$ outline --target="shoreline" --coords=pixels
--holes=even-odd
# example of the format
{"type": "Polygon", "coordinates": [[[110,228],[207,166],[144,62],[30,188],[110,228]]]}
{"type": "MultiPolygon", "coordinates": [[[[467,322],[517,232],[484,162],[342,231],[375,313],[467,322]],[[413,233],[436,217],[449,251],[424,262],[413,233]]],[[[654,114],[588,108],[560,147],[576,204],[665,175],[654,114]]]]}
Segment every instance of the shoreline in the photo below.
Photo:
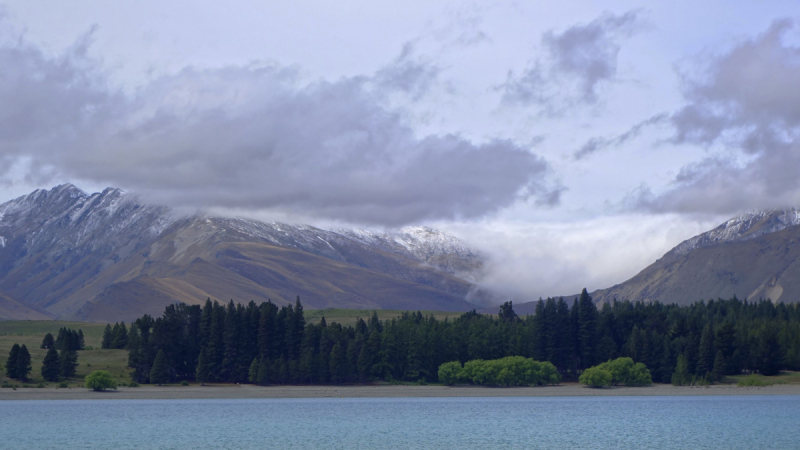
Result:
{"type": "Polygon", "coordinates": [[[19,388],[15,390],[7,388],[0,389],[0,401],[25,400],[69,400],[156,399],[174,400],[181,399],[302,399],[325,398],[415,398],[492,397],[587,397],[610,396],[719,396],[742,395],[800,395],[800,385],[778,385],[759,387],[740,387],[733,385],[714,385],[706,387],[678,387],[670,385],[655,385],[647,387],[618,387],[595,389],[572,383],[553,386],[500,388],[496,387],[462,386],[355,385],[347,386],[265,386],[241,385],[143,386],[135,388],[121,387],[116,391],[95,392],[84,388],[19,388]]]}

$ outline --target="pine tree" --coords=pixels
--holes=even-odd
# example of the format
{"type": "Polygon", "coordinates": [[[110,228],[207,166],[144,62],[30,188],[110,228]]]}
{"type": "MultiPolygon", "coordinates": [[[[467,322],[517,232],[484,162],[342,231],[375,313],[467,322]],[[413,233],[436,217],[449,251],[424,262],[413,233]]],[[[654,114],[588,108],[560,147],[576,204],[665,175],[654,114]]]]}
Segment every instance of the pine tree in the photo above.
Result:
{"type": "Polygon", "coordinates": [[[16,368],[15,372],[18,379],[23,382],[28,381],[28,376],[31,370],[31,357],[29,351],[24,343],[20,348],[17,358],[16,364],[16,368]]]}
{"type": "Polygon", "coordinates": [[[293,318],[294,322],[293,331],[294,334],[292,340],[293,347],[291,351],[291,359],[299,360],[302,350],[301,346],[306,325],[304,317],[304,310],[299,296],[297,296],[295,305],[293,318]]]}
{"type": "Polygon", "coordinates": [[[713,370],[714,358],[715,354],[714,350],[713,333],[711,328],[711,324],[707,324],[704,328],[701,337],[698,352],[697,375],[701,377],[705,376],[713,370]]]}
{"type": "Polygon", "coordinates": [[[67,331],[65,327],[61,327],[55,340],[55,346],[58,351],[63,350],[64,346],[65,337],[67,333],[67,331]]]}
{"type": "Polygon", "coordinates": [[[119,349],[123,349],[127,347],[128,341],[128,334],[125,323],[123,322],[120,324],[115,326],[112,333],[112,340],[109,348],[119,349]]]}
{"type": "Polygon", "coordinates": [[[725,371],[726,369],[726,365],[722,351],[718,350],[714,361],[713,370],[710,375],[711,379],[715,382],[720,381],[724,378],[725,371]]]}
{"type": "Polygon", "coordinates": [[[20,346],[15,343],[12,347],[5,365],[6,369],[6,373],[9,378],[17,379],[17,363],[20,350],[20,346]]]}
{"type": "Polygon", "coordinates": [[[768,376],[777,375],[780,371],[782,364],[782,354],[778,337],[778,331],[774,325],[768,325],[763,328],[759,334],[755,350],[755,368],[762,374],[768,376]]]}
{"type": "Polygon", "coordinates": [[[132,323],[128,337],[128,348],[129,350],[128,367],[134,368],[137,367],[140,350],[141,342],[139,333],[138,328],[135,323],[132,323]]]}
{"type": "Polygon", "coordinates": [[[547,358],[548,338],[550,334],[548,330],[548,323],[545,311],[544,302],[540,297],[535,307],[534,322],[535,329],[534,342],[534,349],[533,358],[538,361],[543,361],[547,358]]]}
{"type": "Polygon", "coordinates": [[[235,304],[231,299],[225,312],[224,333],[224,348],[221,375],[223,380],[231,382],[235,382],[239,381],[236,366],[238,348],[238,340],[240,328],[240,322],[235,304]]]}
{"type": "Polygon", "coordinates": [[[249,373],[248,380],[252,383],[257,383],[258,379],[258,370],[260,363],[259,359],[255,358],[252,362],[249,369],[249,373]]]}
{"type": "Polygon", "coordinates": [[[85,342],[84,335],[81,328],[80,330],[79,328],[78,333],[77,346],[77,350],[84,350],[85,348],[85,342]]]}
{"type": "Polygon", "coordinates": [[[75,375],[77,366],[77,352],[73,350],[69,350],[65,348],[61,352],[59,357],[60,367],[60,373],[61,377],[67,379],[75,375]]]}
{"type": "Polygon", "coordinates": [[[47,333],[44,338],[40,347],[42,349],[49,349],[54,347],[55,345],[54,337],[51,333],[47,333]]]}
{"type": "Polygon", "coordinates": [[[338,384],[344,382],[346,371],[346,359],[345,352],[339,342],[337,341],[331,350],[329,366],[330,367],[331,383],[338,384]]]}
{"type": "Polygon", "coordinates": [[[203,347],[199,355],[196,370],[196,380],[201,382],[201,386],[204,386],[205,382],[209,380],[209,360],[208,353],[206,347],[203,347]]]}
{"type": "Polygon", "coordinates": [[[169,381],[168,362],[163,350],[161,348],[158,352],[153,364],[150,374],[150,383],[152,383],[160,385],[169,381]]]}
{"type": "Polygon", "coordinates": [[[60,370],[60,362],[58,353],[52,345],[48,351],[43,361],[41,372],[42,377],[47,381],[55,382],[59,380],[60,370]]]}
{"type": "Polygon", "coordinates": [[[104,330],[101,346],[102,349],[107,349],[111,348],[113,336],[112,329],[109,323],[104,330]]]}
{"type": "Polygon", "coordinates": [[[513,309],[513,302],[508,301],[501,305],[498,315],[499,319],[505,322],[512,322],[517,319],[517,315],[513,309]]]}
{"type": "Polygon", "coordinates": [[[688,368],[687,359],[683,353],[678,356],[677,361],[676,369],[671,378],[671,382],[673,385],[680,386],[688,384],[691,380],[691,375],[688,368]]]}
{"type": "Polygon", "coordinates": [[[579,325],[578,338],[580,342],[580,362],[581,368],[587,368],[594,365],[594,353],[596,337],[596,328],[598,311],[586,289],[584,287],[578,301],[578,315],[579,325]]]}
{"type": "Polygon", "coordinates": [[[257,376],[257,384],[264,386],[269,384],[269,369],[268,364],[266,360],[261,360],[259,364],[257,376]]]}

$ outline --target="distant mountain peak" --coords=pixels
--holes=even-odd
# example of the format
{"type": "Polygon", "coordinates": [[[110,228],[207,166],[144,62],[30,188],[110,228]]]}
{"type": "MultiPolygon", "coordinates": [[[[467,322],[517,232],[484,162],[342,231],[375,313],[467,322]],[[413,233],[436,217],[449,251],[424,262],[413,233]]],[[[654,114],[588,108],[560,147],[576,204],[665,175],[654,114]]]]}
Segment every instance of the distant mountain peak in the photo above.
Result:
{"type": "Polygon", "coordinates": [[[750,211],[730,219],[713,229],[685,241],[678,245],[670,252],[679,255],[685,255],[697,248],[753,239],[771,233],[777,232],[792,226],[800,225],[800,209],[795,207],[764,210],[758,210],[750,211]]]}

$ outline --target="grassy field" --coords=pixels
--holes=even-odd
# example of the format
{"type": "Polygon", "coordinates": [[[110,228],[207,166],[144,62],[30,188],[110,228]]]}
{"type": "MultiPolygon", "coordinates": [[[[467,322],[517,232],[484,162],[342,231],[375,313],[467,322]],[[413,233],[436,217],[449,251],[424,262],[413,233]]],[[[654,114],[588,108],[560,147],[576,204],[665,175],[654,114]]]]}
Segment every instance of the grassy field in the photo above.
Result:
{"type": "MultiPolygon", "coordinates": [[[[336,322],[346,326],[350,325],[354,325],[359,317],[367,321],[375,311],[380,319],[385,320],[395,318],[403,314],[406,310],[366,310],[348,309],[330,308],[328,309],[304,310],[305,317],[307,322],[317,324],[324,315],[327,323],[331,323],[336,322]]],[[[432,315],[439,320],[443,320],[446,318],[453,318],[461,316],[464,312],[434,311],[424,310],[420,312],[425,316],[432,315]]]]}
{"type": "Polygon", "coordinates": [[[766,376],[758,374],[726,376],[724,382],[728,384],[738,384],[746,379],[752,379],[756,380],[756,384],[761,386],[781,384],[800,384],[800,372],[792,372],[784,371],[777,375],[773,376],[766,376]]]}
{"type": "MultiPolygon", "coordinates": [[[[131,370],[127,368],[128,351],[124,350],[104,350],[100,349],[105,324],[74,322],[50,321],[1,321],[0,326],[0,364],[4,365],[13,344],[25,344],[31,354],[31,370],[29,385],[36,386],[39,382],[53,388],[57,383],[49,383],[44,381],[41,376],[41,367],[46,351],[39,348],[46,333],[52,333],[56,338],[59,328],[64,327],[83,330],[86,347],[94,349],[78,351],[78,364],[76,377],[67,381],[70,386],[82,386],[84,377],[95,370],[107,370],[117,379],[118,383],[131,383],[130,374],[131,370]]],[[[1,381],[8,381],[13,384],[21,384],[15,380],[9,380],[5,375],[5,369],[3,366],[1,381]]]]}

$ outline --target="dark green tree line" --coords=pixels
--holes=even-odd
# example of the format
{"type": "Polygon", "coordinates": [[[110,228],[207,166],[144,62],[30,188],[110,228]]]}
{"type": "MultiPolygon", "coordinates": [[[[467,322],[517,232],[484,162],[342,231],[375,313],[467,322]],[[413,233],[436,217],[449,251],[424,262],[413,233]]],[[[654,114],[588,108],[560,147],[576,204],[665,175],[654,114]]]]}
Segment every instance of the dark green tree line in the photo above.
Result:
{"type": "Polygon", "coordinates": [[[533,315],[518,317],[510,302],[502,306],[498,315],[486,315],[471,311],[455,319],[441,320],[410,311],[397,318],[381,321],[374,312],[368,320],[359,319],[352,327],[334,323],[306,324],[300,299],[292,305],[219,303],[208,300],[204,306],[168,305],[162,317],[154,319],[146,315],[134,321],[128,332],[129,366],[134,368],[133,378],[140,383],[150,381],[156,356],[162,352],[164,364],[156,371],[169,381],[190,380],[217,382],[272,384],[339,384],[375,380],[438,381],[439,365],[449,361],[494,360],[516,355],[554,364],[563,379],[576,380],[584,369],[623,356],[644,364],[650,371],[654,382],[668,383],[677,372],[678,379],[711,378],[750,370],[772,375],[782,368],[800,370],[800,306],[765,301],[751,302],[736,299],[699,302],[686,306],[612,301],[598,309],[585,290],[570,306],[563,298],[540,300],[533,315]]]}

